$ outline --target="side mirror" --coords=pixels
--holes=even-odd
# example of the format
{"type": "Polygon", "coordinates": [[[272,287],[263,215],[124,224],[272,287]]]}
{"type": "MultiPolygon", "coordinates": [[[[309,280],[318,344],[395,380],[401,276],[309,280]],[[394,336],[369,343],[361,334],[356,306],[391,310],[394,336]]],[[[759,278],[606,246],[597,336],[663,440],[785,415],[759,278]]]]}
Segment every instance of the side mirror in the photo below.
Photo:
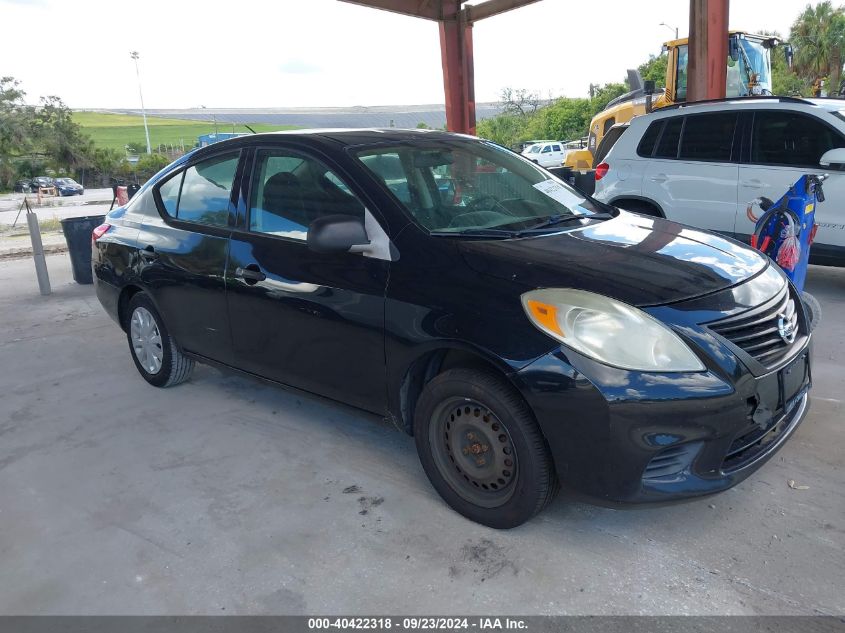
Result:
{"type": "Polygon", "coordinates": [[[839,165],[841,167],[845,165],[845,148],[834,148],[824,153],[819,160],[819,165],[824,166],[839,165]]]}
{"type": "Polygon", "coordinates": [[[739,49],[740,45],[736,37],[731,37],[729,40],[729,49],[728,53],[731,60],[735,62],[739,61],[740,55],[739,49]]]}
{"type": "Polygon", "coordinates": [[[338,214],[324,216],[316,219],[310,224],[307,235],[307,244],[310,249],[319,253],[342,253],[347,252],[362,253],[370,249],[370,242],[362,219],[347,215],[338,214]]]}

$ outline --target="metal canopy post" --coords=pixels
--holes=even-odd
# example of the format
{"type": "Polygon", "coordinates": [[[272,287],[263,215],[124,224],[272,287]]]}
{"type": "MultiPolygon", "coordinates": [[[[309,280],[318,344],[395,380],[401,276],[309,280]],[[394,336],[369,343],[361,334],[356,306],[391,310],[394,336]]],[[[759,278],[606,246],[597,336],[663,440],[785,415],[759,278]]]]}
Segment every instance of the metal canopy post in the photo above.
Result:
{"type": "Polygon", "coordinates": [[[341,0],[351,3],[437,21],[439,26],[447,125],[448,131],[472,134],[476,132],[472,27],[474,22],[539,1],[535,0],[488,0],[479,4],[462,7],[466,0],[341,0]]]}
{"type": "Polygon", "coordinates": [[[474,70],[472,60],[472,25],[465,20],[465,13],[460,11],[460,0],[443,0],[444,19],[439,21],[439,28],[447,126],[450,131],[475,134],[474,70]]]}
{"type": "Polygon", "coordinates": [[[729,0],[690,0],[689,54],[687,88],[687,101],[724,98],[726,94],[726,79],[727,69],[729,0]]]}

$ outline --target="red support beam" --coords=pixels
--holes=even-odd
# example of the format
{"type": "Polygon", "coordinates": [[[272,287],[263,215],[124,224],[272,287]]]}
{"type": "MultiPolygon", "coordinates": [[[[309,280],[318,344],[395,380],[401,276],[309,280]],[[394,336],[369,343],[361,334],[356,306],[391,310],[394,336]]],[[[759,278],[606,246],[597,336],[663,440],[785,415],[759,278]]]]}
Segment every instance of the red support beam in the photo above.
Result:
{"type": "Polygon", "coordinates": [[[690,0],[690,23],[687,101],[724,98],[726,94],[726,75],[727,69],[729,0],[690,0]]]}
{"type": "Polygon", "coordinates": [[[460,13],[460,0],[443,0],[444,13],[457,15],[458,19],[441,21],[439,27],[447,125],[448,131],[475,134],[475,113],[474,77],[472,38],[472,25],[465,21],[465,14],[460,13]]]}

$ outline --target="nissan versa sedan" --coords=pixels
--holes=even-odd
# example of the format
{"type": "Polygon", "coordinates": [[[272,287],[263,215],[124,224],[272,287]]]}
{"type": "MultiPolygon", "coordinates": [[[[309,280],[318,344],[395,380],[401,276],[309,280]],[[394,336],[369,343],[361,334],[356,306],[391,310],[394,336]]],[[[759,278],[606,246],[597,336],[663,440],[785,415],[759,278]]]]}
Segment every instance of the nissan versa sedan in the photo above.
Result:
{"type": "Polygon", "coordinates": [[[793,433],[806,413],[810,383],[810,336],[801,302],[782,272],[764,256],[734,241],[665,220],[623,212],[584,196],[519,155],[484,140],[441,132],[390,130],[280,132],[233,139],[194,151],[155,175],[126,206],[112,211],[92,235],[96,292],[104,307],[126,333],[131,357],[144,380],[161,388],[187,380],[195,362],[212,364],[340,401],[389,418],[412,435],[430,483],[449,505],[470,519],[497,528],[516,527],[546,507],[561,485],[606,503],[657,502],[719,492],[741,481],[771,457],[793,433]]]}

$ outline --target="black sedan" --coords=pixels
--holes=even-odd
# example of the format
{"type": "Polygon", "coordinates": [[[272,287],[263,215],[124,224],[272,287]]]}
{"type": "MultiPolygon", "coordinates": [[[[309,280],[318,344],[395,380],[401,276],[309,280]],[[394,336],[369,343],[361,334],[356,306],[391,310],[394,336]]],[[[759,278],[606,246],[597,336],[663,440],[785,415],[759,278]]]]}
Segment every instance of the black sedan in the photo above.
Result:
{"type": "Polygon", "coordinates": [[[32,191],[35,192],[42,188],[49,188],[54,187],[55,182],[53,178],[46,176],[39,176],[32,179],[31,184],[32,191]]]}
{"type": "Polygon", "coordinates": [[[810,335],[796,290],[768,259],[737,242],[671,222],[624,212],[590,199],[514,153],[484,140],[432,131],[353,130],[263,134],[218,143],[181,158],[146,184],[127,206],[114,210],[93,234],[93,264],[98,298],[126,333],[132,359],[145,381],[164,388],[188,379],[195,362],[209,363],[340,401],[390,418],[414,437],[422,464],[434,487],[454,509],[477,522],[500,528],[517,526],[547,506],[561,484],[604,502],[651,502],[703,495],[727,489],[757,469],[791,436],[806,413],[810,383],[810,335]]]}

